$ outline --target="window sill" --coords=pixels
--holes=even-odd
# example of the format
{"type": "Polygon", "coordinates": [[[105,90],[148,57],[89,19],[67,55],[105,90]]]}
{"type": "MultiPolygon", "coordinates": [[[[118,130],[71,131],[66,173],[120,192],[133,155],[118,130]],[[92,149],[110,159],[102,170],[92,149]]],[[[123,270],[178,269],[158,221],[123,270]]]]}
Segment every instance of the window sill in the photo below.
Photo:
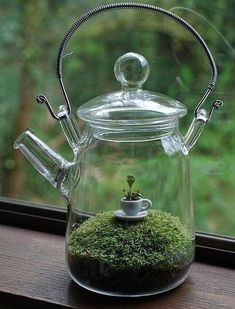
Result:
{"type": "Polygon", "coordinates": [[[226,267],[234,267],[235,249],[235,239],[200,233],[196,233],[196,261],[193,266],[192,272],[188,280],[178,288],[162,295],[137,299],[120,299],[98,295],[84,290],[73,283],[69,276],[65,266],[64,237],[66,225],[66,211],[52,206],[42,206],[16,200],[0,198],[0,231],[1,235],[0,246],[0,308],[7,308],[83,308],[167,308],[207,308],[232,308],[235,301],[235,295],[233,287],[235,280],[235,271],[226,267]]]}
{"type": "Polygon", "coordinates": [[[231,269],[195,262],[190,276],[186,282],[176,289],[161,295],[137,299],[121,299],[110,297],[101,296],[84,290],[73,283],[68,274],[65,264],[64,241],[64,236],[16,227],[4,225],[0,225],[1,240],[0,243],[0,308],[31,308],[35,306],[39,308],[133,308],[205,308],[232,308],[235,301],[234,283],[235,279],[235,272],[231,269]]]}

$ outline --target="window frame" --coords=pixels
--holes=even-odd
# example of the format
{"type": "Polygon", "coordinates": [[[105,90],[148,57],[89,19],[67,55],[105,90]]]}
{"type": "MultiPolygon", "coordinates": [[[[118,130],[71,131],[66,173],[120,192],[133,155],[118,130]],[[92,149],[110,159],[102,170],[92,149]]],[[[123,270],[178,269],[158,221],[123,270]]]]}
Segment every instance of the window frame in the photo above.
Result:
{"type": "MultiPolygon", "coordinates": [[[[0,224],[8,225],[51,233],[61,235],[65,235],[66,230],[67,214],[66,209],[49,205],[41,205],[30,202],[7,198],[0,197],[0,224]]],[[[200,262],[234,268],[235,254],[235,238],[217,235],[201,232],[196,232],[196,248],[195,261],[200,262]]],[[[88,215],[80,213],[82,217],[88,217],[88,215]]]]}

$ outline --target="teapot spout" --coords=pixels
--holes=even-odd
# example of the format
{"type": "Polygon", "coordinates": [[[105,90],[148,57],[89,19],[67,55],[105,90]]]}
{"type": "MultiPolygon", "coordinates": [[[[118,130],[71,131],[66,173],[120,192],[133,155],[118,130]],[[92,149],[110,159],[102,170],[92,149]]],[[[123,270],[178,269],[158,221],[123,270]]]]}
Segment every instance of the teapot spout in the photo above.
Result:
{"type": "Polygon", "coordinates": [[[52,185],[54,187],[59,190],[63,197],[67,197],[69,192],[71,181],[74,181],[74,178],[79,179],[79,169],[75,163],[68,162],[68,161],[54,151],[38,138],[36,137],[31,129],[28,129],[20,135],[17,139],[14,144],[14,149],[20,149],[21,151],[37,170],[40,174],[44,176],[52,185]]]}

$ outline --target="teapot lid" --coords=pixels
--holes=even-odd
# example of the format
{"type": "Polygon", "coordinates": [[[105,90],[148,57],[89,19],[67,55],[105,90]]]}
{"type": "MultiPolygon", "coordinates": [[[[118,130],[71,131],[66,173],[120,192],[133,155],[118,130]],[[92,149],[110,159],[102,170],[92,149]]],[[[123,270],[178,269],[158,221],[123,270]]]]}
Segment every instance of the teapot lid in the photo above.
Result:
{"type": "Polygon", "coordinates": [[[121,83],[122,87],[121,91],[114,92],[97,97],[82,105],[77,112],[80,118],[89,123],[90,126],[115,130],[125,129],[142,130],[140,129],[162,130],[166,133],[170,131],[178,125],[178,119],[186,114],[187,109],[184,105],[177,101],[159,93],[151,92],[142,89],[142,86],[149,76],[150,69],[147,60],[140,54],[129,52],[118,58],[114,67],[115,78],[121,83]]]}

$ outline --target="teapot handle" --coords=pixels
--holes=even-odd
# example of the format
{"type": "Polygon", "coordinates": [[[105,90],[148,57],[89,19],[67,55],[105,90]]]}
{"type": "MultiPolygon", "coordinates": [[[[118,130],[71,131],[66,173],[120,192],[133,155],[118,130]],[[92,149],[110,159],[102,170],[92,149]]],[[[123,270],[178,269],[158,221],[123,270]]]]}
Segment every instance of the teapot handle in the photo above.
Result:
{"type": "MultiPolygon", "coordinates": [[[[65,49],[70,39],[76,30],[86,21],[90,18],[94,16],[103,12],[115,9],[141,9],[158,13],[165,15],[170,18],[176,21],[186,28],[197,40],[200,44],[204,51],[208,59],[211,70],[211,78],[207,88],[204,94],[195,108],[194,115],[196,119],[200,111],[202,106],[206,99],[213,89],[215,85],[217,78],[217,70],[215,62],[211,53],[208,47],[202,38],[194,28],[187,22],[182,18],[175,14],[169,11],[159,7],[147,4],[137,3],[114,3],[112,4],[108,4],[97,7],[89,11],[76,20],[72,26],[68,29],[63,39],[60,44],[58,51],[56,67],[56,76],[58,77],[60,84],[65,100],[68,113],[69,115],[71,112],[71,106],[64,85],[62,78],[63,58],[65,49]]],[[[213,104],[205,120],[206,123],[210,118],[214,110],[220,108],[222,105],[222,101],[216,100],[213,104]]],[[[60,118],[53,113],[50,107],[50,112],[54,118],[58,119],[60,118]]]]}

